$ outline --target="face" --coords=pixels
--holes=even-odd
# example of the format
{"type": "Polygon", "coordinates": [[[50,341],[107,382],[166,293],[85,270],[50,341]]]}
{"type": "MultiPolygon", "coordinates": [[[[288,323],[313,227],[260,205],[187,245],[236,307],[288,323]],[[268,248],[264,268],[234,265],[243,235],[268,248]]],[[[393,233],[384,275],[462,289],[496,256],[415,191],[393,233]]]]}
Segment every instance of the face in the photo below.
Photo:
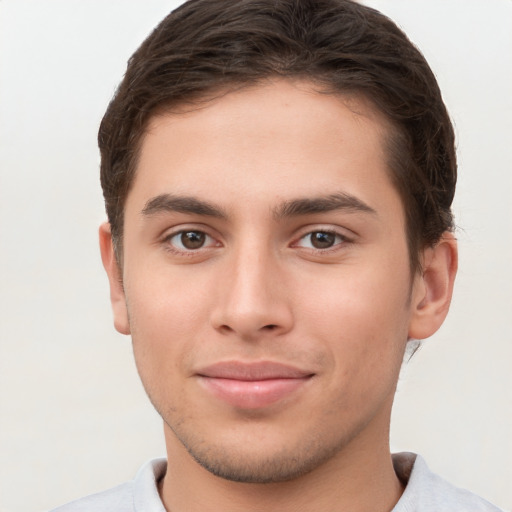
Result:
{"type": "Polygon", "coordinates": [[[279,81],[225,95],[192,112],[154,117],[143,141],[135,181],[127,199],[125,214],[122,289],[110,275],[117,330],[132,335],[137,366],[148,395],[165,422],[168,448],[184,447],[194,459],[213,473],[229,479],[250,482],[283,481],[311,471],[359,446],[376,447],[387,443],[390,410],[404,348],[414,320],[414,307],[421,292],[417,278],[411,278],[402,203],[390,180],[383,148],[385,123],[364,103],[315,92],[309,84],[279,81]]]}

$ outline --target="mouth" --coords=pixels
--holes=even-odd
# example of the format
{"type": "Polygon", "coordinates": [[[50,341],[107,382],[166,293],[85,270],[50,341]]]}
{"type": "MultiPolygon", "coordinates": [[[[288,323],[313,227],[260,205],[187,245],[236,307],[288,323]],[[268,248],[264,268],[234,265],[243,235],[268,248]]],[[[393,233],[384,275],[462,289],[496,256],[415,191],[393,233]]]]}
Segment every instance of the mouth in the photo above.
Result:
{"type": "Polygon", "coordinates": [[[257,409],[267,407],[296,393],[310,381],[315,374],[292,366],[267,361],[254,363],[246,363],[234,361],[230,361],[215,364],[202,369],[196,374],[201,384],[206,391],[215,397],[237,408],[246,409],[257,409]]]}

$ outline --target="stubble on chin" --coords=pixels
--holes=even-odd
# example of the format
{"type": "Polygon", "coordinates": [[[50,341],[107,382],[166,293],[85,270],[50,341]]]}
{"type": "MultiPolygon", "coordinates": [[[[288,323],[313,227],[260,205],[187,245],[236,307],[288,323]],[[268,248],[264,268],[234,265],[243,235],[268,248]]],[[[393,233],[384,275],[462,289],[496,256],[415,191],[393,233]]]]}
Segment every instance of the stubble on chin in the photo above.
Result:
{"type": "Polygon", "coordinates": [[[279,483],[296,479],[311,472],[333,458],[349,444],[351,439],[356,436],[356,431],[349,435],[339,436],[328,443],[320,433],[313,433],[298,440],[294,443],[282,444],[277,450],[265,446],[265,440],[259,441],[255,439],[250,446],[246,445],[241,447],[234,444],[209,442],[195,435],[182,432],[184,421],[178,421],[173,428],[166,422],[172,434],[198,464],[212,474],[223,479],[235,482],[257,484],[279,483]]]}

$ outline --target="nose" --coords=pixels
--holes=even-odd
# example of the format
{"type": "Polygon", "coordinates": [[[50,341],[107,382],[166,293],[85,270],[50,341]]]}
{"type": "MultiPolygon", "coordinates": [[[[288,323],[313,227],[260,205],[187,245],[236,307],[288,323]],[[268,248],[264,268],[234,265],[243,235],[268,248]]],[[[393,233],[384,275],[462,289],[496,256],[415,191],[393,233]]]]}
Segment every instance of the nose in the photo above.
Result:
{"type": "Polygon", "coordinates": [[[284,282],[282,269],[279,264],[278,258],[269,252],[252,248],[248,250],[239,252],[225,262],[225,270],[218,284],[217,302],[212,315],[212,322],[215,329],[226,335],[236,335],[242,339],[253,341],[263,337],[282,335],[290,331],[293,325],[293,316],[290,299],[284,282]]]}

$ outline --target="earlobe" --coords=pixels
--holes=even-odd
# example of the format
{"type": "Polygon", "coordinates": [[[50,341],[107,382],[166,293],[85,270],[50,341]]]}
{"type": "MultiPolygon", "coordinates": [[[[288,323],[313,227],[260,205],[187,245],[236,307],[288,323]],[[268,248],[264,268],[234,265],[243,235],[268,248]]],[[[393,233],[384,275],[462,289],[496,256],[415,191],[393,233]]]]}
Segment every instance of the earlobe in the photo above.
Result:
{"type": "Polygon", "coordinates": [[[444,322],[450,306],[458,261],[456,240],[451,232],[445,232],[439,242],[433,247],[426,248],[423,252],[422,263],[422,273],[417,275],[413,286],[409,339],[424,339],[434,334],[444,322]]]}
{"type": "Polygon", "coordinates": [[[121,274],[114,250],[109,223],[103,223],[99,229],[99,239],[101,256],[103,264],[109,280],[110,290],[110,297],[114,319],[114,325],[117,331],[123,334],[130,334],[130,330],[124,290],[122,282],[122,278],[121,274]]]}

